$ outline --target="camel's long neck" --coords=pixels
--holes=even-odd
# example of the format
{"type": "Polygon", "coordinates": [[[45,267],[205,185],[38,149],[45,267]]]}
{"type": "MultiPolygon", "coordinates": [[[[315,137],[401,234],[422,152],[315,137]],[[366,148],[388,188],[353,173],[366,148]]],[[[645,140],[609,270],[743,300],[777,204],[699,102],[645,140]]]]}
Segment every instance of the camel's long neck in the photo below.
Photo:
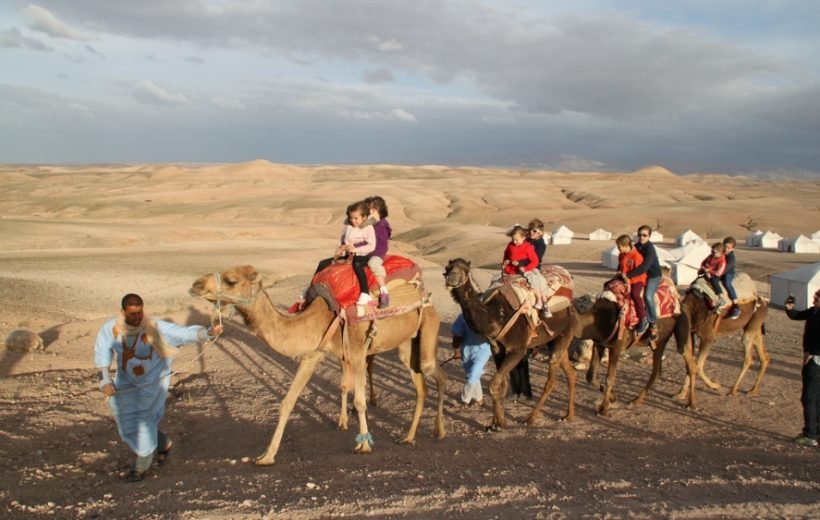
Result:
{"type": "Polygon", "coordinates": [[[462,311],[469,326],[476,332],[481,335],[488,336],[493,336],[498,333],[498,324],[494,322],[497,318],[494,314],[481,299],[480,295],[470,281],[463,285],[452,290],[455,298],[461,307],[462,311]]]}
{"type": "Polygon", "coordinates": [[[305,311],[293,316],[286,316],[276,309],[265,293],[261,294],[249,305],[238,305],[237,309],[257,336],[267,343],[274,351],[290,357],[297,357],[316,350],[332,316],[328,308],[323,308],[326,312],[322,313],[322,306],[318,301],[311,305],[305,311]]]}

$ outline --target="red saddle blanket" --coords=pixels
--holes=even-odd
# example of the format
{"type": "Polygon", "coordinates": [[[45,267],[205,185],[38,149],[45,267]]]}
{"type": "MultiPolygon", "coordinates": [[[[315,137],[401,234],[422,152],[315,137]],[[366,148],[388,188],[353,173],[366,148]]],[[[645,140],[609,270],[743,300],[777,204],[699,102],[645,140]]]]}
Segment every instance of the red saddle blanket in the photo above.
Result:
{"type": "MultiPolygon", "coordinates": [[[[323,297],[334,311],[348,307],[356,302],[360,293],[358,282],[351,264],[332,264],[315,275],[308,290],[306,300],[310,301],[319,296],[323,297]]],[[[410,280],[420,275],[421,270],[413,261],[398,255],[386,255],[384,262],[384,267],[386,271],[386,283],[396,278],[410,280]]],[[[369,289],[378,289],[375,278],[368,267],[365,271],[369,289]]]]}
{"type": "MultiPolygon", "coordinates": [[[[626,324],[628,328],[632,328],[636,327],[639,321],[636,310],[629,293],[629,286],[619,278],[615,278],[605,283],[604,290],[609,291],[615,296],[616,304],[619,309],[626,307],[626,324]]],[[[679,298],[677,289],[673,282],[668,278],[662,278],[655,297],[658,307],[659,319],[670,317],[679,312],[679,298]]]]}

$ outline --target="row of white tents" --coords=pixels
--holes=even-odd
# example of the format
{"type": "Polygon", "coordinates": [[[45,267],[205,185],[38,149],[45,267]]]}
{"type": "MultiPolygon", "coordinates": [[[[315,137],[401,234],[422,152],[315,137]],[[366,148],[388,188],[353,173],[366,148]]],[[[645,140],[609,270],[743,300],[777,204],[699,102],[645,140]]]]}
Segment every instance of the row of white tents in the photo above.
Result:
{"type": "Polygon", "coordinates": [[[801,234],[796,237],[785,238],[774,232],[758,230],[754,233],[746,237],[745,244],[750,247],[757,247],[775,249],[786,252],[801,253],[820,253],[820,231],[815,232],[809,237],[801,234]]]}

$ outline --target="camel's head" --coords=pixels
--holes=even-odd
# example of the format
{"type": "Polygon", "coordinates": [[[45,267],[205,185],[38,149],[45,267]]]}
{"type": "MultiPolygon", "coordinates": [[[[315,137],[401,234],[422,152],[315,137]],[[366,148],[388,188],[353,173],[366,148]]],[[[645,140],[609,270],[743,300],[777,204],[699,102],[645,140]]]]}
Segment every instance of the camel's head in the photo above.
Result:
{"type": "Polygon", "coordinates": [[[461,287],[469,281],[470,271],[470,262],[461,258],[457,258],[450,261],[446,267],[444,272],[445,284],[448,289],[451,289],[461,287]]]}
{"type": "Polygon", "coordinates": [[[237,266],[220,273],[215,273],[204,275],[194,282],[189,292],[193,296],[199,296],[213,302],[220,301],[227,304],[249,304],[260,293],[262,284],[261,279],[253,266],[246,265],[244,266],[237,266]]]}

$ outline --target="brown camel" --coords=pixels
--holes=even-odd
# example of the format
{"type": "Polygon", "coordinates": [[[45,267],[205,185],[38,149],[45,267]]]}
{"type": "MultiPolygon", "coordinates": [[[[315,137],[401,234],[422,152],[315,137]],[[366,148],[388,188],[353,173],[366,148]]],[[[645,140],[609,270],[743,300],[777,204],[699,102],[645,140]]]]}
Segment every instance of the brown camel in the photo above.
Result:
{"type": "MultiPolygon", "coordinates": [[[[742,379],[752,363],[752,347],[756,351],[760,362],[760,367],[753,387],[748,391],[747,395],[758,395],[761,381],[769,363],[769,357],[764,346],[765,321],[768,311],[768,303],[758,296],[755,300],[740,304],[741,316],[734,320],[727,318],[729,309],[725,309],[721,317],[708,307],[704,299],[689,291],[684,298],[681,305],[684,312],[690,317],[692,342],[697,335],[699,342],[697,361],[698,372],[705,384],[713,390],[719,390],[721,385],[711,380],[703,370],[715,337],[730,335],[742,330],[742,342],[744,350],[744,360],[739,374],[728,395],[737,395],[742,379]]],[[[694,386],[686,379],[677,397],[684,400],[687,394],[694,386]]]]}
{"type": "Polygon", "coordinates": [[[460,305],[466,321],[472,329],[490,341],[497,370],[489,386],[489,392],[493,401],[493,419],[490,429],[497,430],[506,425],[503,403],[507,393],[509,373],[530,350],[555,340],[548,371],[548,376],[541,398],[526,420],[526,424],[535,424],[541,408],[556,384],[556,373],[559,365],[566,376],[568,387],[568,407],[564,420],[574,420],[575,376],[574,368],[569,360],[568,351],[575,325],[575,314],[571,307],[554,313],[553,317],[545,321],[533,332],[526,317],[520,313],[503,337],[498,336],[517,312],[502,295],[497,295],[484,302],[470,274],[470,262],[457,257],[449,262],[444,273],[445,283],[456,302],[460,305]]]}
{"type": "Polygon", "coordinates": [[[354,406],[358,414],[359,428],[355,450],[358,454],[372,452],[373,439],[367,428],[365,390],[365,368],[367,355],[388,351],[398,346],[399,356],[403,364],[409,368],[416,393],[416,407],[409,431],[400,443],[410,443],[414,441],[427,391],[424,376],[432,376],[436,382],[438,396],[434,435],[441,440],[445,435],[443,416],[443,401],[446,378],[437,361],[438,333],[440,322],[438,313],[431,305],[425,305],[414,311],[377,321],[377,331],[367,351],[366,346],[370,323],[365,321],[333,329],[333,325],[336,315],[322,298],[316,298],[300,313],[293,315],[282,314],[273,304],[264,292],[261,278],[252,266],[237,266],[222,273],[204,275],[195,282],[190,290],[192,295],[228,305],[234,305],[247,324],[276,352],[299,360],[299,365],[290,387],[280,406],[280,416],[273,436],[265,452],[255,460],[258,465],[269,465],[274,463],[288,418],[300,393],[325,355],[331,353],[343,361],[343,381],[352,378],[353,385],[342,384],[342,396],[350,385],[354,390],[354,406]]]}
{"type": "MultiPolygon", "coordinates": [[[[614,302],[605,298],[597,298],[589,312],[578,313],[579,331],[577,336],[581,339],[591,339],[596,343],[586,377],[587,381],[594,384],[597,380],[597,372],[604,348],[609,348],[609,359],[606,382],[601,388],[604,394],[603,399],[597,410],[598,415],[608,416],[610,402],[615,400],[614,388],[618,361],[622,352],[635,345],[649,345],[647,335],[637,338],[633,330],[625,330],[620,340],[613,331],[619,326],[619,310],[614,302]]],[[[646,386],[630,404],[638,405],[642,403],[657,378],[661,373],[663,354],[669,340],[674,335],[679,351],[684,357],[689,375],[695,376],[697,369],[691,347],[689,321],[688,317],[682,313],[679,315],[658,319],[658,337],[655,343],[656,347],[653,352],[653,369],[646,386]]],[[[694,384],[689,396],[688,408],[695,408],[694,384]]]]}

